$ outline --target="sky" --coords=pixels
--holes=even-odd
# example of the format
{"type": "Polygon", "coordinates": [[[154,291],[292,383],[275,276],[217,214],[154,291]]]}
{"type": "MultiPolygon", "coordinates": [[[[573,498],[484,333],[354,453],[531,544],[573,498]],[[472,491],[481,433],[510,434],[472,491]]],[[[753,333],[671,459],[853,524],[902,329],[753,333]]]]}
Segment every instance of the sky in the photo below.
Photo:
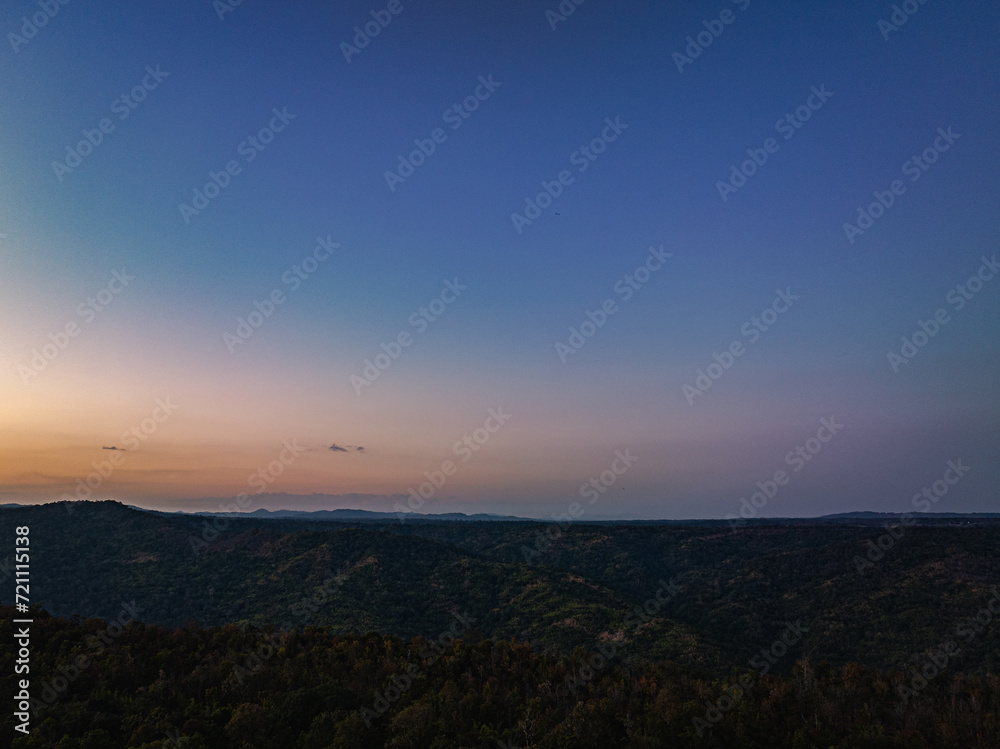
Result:
{"type": "Polygon", "coordinates": [[[346,2],[18,3],[0,17],[0,416],[0,502],[108,498],[155,509],[211,509],[242,494],[241,508],[416,510],[586,519],[812,516],[845,511],[996,511],[1000,478],[1000,183],[1000,8],[990,4],[697,2],[680,4],[585,2],[346,2]]]}

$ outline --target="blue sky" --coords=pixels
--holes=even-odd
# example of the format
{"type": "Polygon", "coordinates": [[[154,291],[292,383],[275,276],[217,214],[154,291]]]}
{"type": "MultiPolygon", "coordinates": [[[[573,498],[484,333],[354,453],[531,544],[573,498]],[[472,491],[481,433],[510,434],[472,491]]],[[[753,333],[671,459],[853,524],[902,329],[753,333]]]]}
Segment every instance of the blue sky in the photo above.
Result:
{"type": "Polygon", "coordinates": [[[545,16],[557,3],[400,3],[387,26],[347,62],[340,46],[388,5],[245,2],[223,15],[207,0],[176,7],[68,3],[25,43],[9,40],[41,6],[19,2],[0,18],[8,45],[0,56],[0,324],[4,340],[0,396],[9,419],[0,491],[20,501],[49,501],[72,491],[127,428],[150,416],[157,398],[173,396],[181,407],[90,493],[165,508],[180,500],[233,495],[292,438],[311,447],[269,487],[289,494],[370,495],[369,509],[387,509],[455,453],[452,445],[482,425],[489,408],[504,407],[513,415],[434,495],[424,511],[497,511],[538,517],[560,512],[627,447],[640,457],[588,513],[624,517],[724,517],[831,415],[846,425],[759,514],[808,515],[859,509],[908,511],[912,496],[960,457],[974,467],[938,504],[942,511],[996,510],[998,431],[998,284],[990,280],[958,311],[945,298],[998,252],[998,8],[925,3],[893,32],[879,30],[893,4],[691,3],[679,9],[586,1],[553,29],[545,16]],[[913,360],[894,371],[886,356],[941,307],[954,313],[913,360]],[[745,353],[690,405],[682,389],[737,339],[747,344],[745,353]],[[843,227],[896,180],[907,189],[852,245],[843,227]],[[564,363],[555,349],[609,297],[619,309],[564,363]],[[230,353],[224,339],[276,288],[288,293],[274,314],[230,353]],[[517,231],[510,217],[567,169],[573,179],[533,223],[517,231]],[[240,170],[200,214],[185,222],[178,207],[234,160],[240,170]],[[360,394],[350,380],[403,331],[414,341],[360,394]],[[391,190],[384,175],[440,127],[445,137],[414,173],[391,190]],[[722,200],[717,185],[772,137],[778,148],[735,193],[722,200]],[[613,288],[661,245],[671,256],[627,302],[613,288]],[[53,166],[106,118],[115,126],[78,166],[58,179],[53,166]],[[800,297],[753,343],[740,329],[772,304],[779,288],[800,297]],[[76,311],[122,268],[136,277],[88,322],[76,311]],[[282,278],[313,253],[319,237],[341,245],[293,290],[282,278]],[[409,321],[456,280],[467,289],[421,332],[409,321]],[[959,135],[913,183],[903,165],[940,140],[939,128],[959,135]],[[275,109],[294,116],[250,162],[240,146],[273,121],[275,109]],[[809,102],[814,88],[832,93],[787,140],[775,124],[809,102]],[[158,68],[167,74],[123,120],[115,103],[158,68]],[[583,172],[576,153],[607,130],[607,119],[626,125],[583,172]],[[32,356],[71,321],[82,328],[41,370],[32,356]],[[495,82],[456,130],[444,113],[482,88],[480,78],[495,82]],[[710,28],[722,31],[681,72],[673,56],[710,28]],[[363,445],[363,455],[328,450],[330,444],[363,445]]]}

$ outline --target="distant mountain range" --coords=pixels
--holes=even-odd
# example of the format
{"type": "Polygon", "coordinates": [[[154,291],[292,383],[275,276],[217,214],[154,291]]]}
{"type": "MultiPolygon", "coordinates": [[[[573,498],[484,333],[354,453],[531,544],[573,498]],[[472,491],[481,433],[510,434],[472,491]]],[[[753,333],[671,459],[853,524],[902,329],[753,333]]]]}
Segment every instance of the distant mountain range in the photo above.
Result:
{"type": "MultiPolygon", "coordinates": [[[[345,508],[328,510],[278,510],[258,509],[251,512],[230,513],[182,510],[168,511],[154,510],[126,504],[131,509],[163,515],[217,516],[271,519],[297,519],[315,521],[341,521],[400,522],[400,513],[345,508]]],[[[762,517],[744,521],[749,525],[814,523],[828,521],[876,521],[895,520],[911,515],[919,519],[948,520],[979,520],[1000,519],[1000,512],[945,513],[941,512],[917,512],[911,513],[864,511],[852,511],[813,517],[762,517]]],[[[432,522],[451,521],[496,522],[530,522],[551,523],[560,521],[548,518],[531,518],[490,513],[469,514],[457,512],[435,514],[410,512],[402,516],[407,521],[432,522]]],[[[611,525],[658,524],[681,525],[712,525],[730,522],[723,519],[620,519],[592,517],[573,521],[574,523],[611,525]]],[[[0,510],[35,506],[16,503],[0,504],[0,510]]]]}
{"type": "MultiPolygon", "coordinates": [[[[387,520],[398,521],[401,516],[397,513],[392,513],[355,509],[343,509],[308,511],[259,509],[248,513],[240,513],[240,516],[255,518],[320,520],[363,520],[378,521],[387,520]]],[[[469,514],[454,512],[453,513],[431,514],[409,513],[403,515],[407,520],[438,521],[522,521],[527,519],[513,516],[505,516],[485,513],[469,514]]],[[[184,513],[180,514],[204,515],[215,516],[223,513],[204,512],[184,513]]]]}
{"type": "MultiPolygon", "coordinates": [[[[459,512],[432,514],[411,512],[404,514],[354,509],[319,510],[313,511],[259,509],[249,513],[236,513],[241,517],[255,518],[348,521],[388,521],[399,522],[401,517],[408,521],[432,522],[451,521],[493,521],[554,523],[559,521],[548,518],[533,518],[487,513],[468,514],[459,512]]],[[[747,524],[779,524],[853,520],[874,521],[895,520],[911,515],[921,519],[949,520],[1000,519],[1000,513],[902,513],[863,511],[854,511],[814,517],[768,517],[749,520],[747,524]]],[[[578,523],[610,525],[623,524],[649,524],[694,525],[728,523],[729,521],[718,519],[642,519],[619,520],[595,518],[589,518],[572,521],[578,523]]],[[[163,514],[172,515],[218,516],[227,514],[204,511],[192,512],[177,511],[163,514]]]]}
{"type": "Polygon", "coordinates": [[[925,512],[903,513],[892,513],[865,511],[855,511],[822,516],[816,519],[873,519],[896,518],[911,514],[920,518],[938,518],[945,519],[950,518],[961,519],[966,518],[971,519],[1000,518],[1000,513],[941,513],[925,512]]]}

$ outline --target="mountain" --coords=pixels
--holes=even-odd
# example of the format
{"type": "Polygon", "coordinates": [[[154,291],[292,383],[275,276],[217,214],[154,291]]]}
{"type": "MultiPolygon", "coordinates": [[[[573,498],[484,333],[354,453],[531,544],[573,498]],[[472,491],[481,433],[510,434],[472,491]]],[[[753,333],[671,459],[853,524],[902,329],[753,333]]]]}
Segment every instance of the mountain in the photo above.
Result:
{"type": "Polygon", "coordinates": [[[918,518],[929,519],[1000,519],[1000,513],[958,513],[936,512],[904,513],[875,512],[871,511],[855,511],[821,516],[819,520],[840,519],[864,519],[869,520],[898,519],[902,517],[915,514],[918,518]]]}
{"type": "MultiPolygon", "coordinates": [[[[473,616],[478,635],[529,642],[538,649],[563,653],[632,631],[636,645],[624,658],[662,658],[723,672],[746,662],[793,621],[808,626],[794,654],[839,665],[854,662],[877,668],[916,664],[927,649],[938,646],[985,606],[1000,578],[998,523],[895,526],[829,523],[763,524],[731,529],[724,525],[663,525],[547,524],[525,521],[376,523],[255,516],[243,518],[148,513],[113,502],[54,504],[1,510],[0,519],[9,536],[16,524],[31,526],[33,601],[59,616],[110,617],[134,599],[144,622],[166,626],[220,626],[233,621],[276,626],[324,626],[338,634],[374,632],[408,638],[442,631],[457,613],[473,616]]],[[[975,637],[953,668],[986,672],[1000,665],[995,632],[975,637]]]]}
{"type": "MultiPolygon", "coordinates": [[[[259,509],[246,514],[251,517],[314,520],[356,520],[400,522],[400,514],[354,509],[344,509],[309,511],[259,509]]],[[[479,513],[472,515],[460,513],[425,514],[419,513],[405,513],[405,522],[475,521],[526,520],[518,517],[479,513]]],[[[202,515],[219,515],[224,513],[197,512],[189,514],[202,515]]]]}
{"type": "MultiPolygon", "coordinates": [[[[489,513],[466,514],[458,512],[434,514],[409,512],[402,516],[397,512],[387,512],[359,509],[342,508],[329,510],[298,510],[261,508],[248,512],[231,513],[227,512],[180,510],[169,512],[129,506],[133,509],[167,515],[226,516],[284,519],[391,522],[419,522],[466,521],[509,521],[555,523],[560,521],[549,518],[529,518],[489,513]]],[[[809,518],[780,517],[740,520],[745,525],[805,524],[833,523],[852,520],[872,523],[912,516],[922,523],[937,520],[980,520],[1000,519],[1000,513],[901,513],[854,511],[809,518]]],[[[579,524],[630,525],[729,526],[729,520],[713,519],[619,519],[594,515],[574,521],[579,524]]],[[[271,500],[293,503],[320,498],[331,501],[340,498],[335,495],[300,495],[277,494],[267,495],[271,500]]],[[[203,503],[232,506],[234,499],[202,499],[203,503]]],[[[6,507],[19,507],[24,506],[13,504],[6,507]]]]}

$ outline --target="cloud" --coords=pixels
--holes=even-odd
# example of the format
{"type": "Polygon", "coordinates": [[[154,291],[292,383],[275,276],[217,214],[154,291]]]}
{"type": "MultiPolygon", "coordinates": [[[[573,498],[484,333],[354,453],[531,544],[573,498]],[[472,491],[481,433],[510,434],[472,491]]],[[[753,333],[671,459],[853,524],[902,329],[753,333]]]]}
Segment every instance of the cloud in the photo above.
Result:
{"type": "Polygon", "coordinates": [[[328,449],[335,452],[348,452],[347,449],[336,444],[331,444],[328,449]]]}
{"type": "Polygon", "coordinates": [[[364,452],[365,448],[361,446],[354,446],[352,445],[342,446],[335,443],[329,446],[327,450],[334,452],[343,452],[345,453],[353,451],[356,452],[364,452]]]}
{"type": "Polygon", "coordinates": [[[127,451],[123,448],[119,448],[116,446],[102,446],[102,449],[104,450],[123,451],[127,451]]]}

